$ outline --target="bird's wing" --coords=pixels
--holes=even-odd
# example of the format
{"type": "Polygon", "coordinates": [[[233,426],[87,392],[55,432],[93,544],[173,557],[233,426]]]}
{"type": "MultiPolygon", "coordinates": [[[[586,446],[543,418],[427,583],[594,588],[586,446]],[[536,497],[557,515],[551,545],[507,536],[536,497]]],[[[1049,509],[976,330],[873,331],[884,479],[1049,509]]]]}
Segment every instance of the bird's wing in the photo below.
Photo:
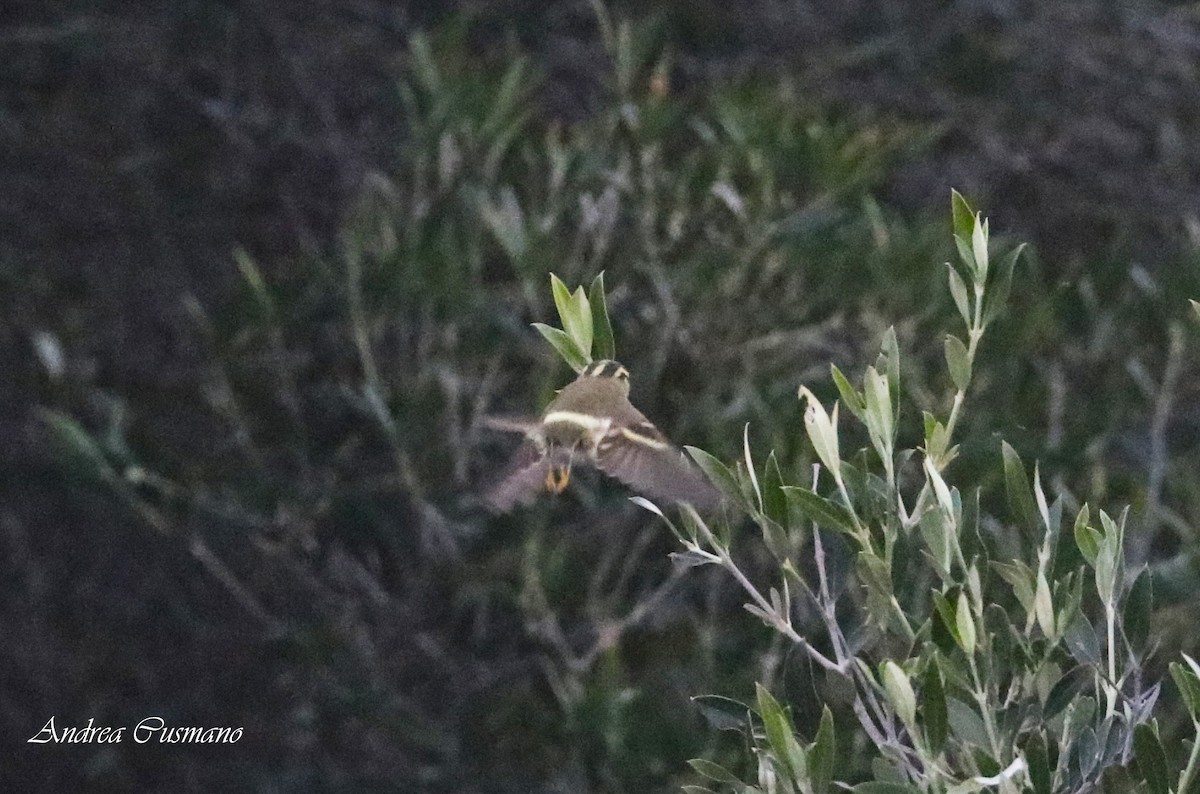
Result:
{"type": "Polygon", "coordinates": [[[489,489],[484,498],[485,504],[494,512],[508,512],[518,505],[531,503],[542,487],[551,465],[549,457],[532,441],[526,439],[516,451],[498,482],[489,489]]]}
{"type": "Polygon", "coordinates": [[[669,443],[653,424],[641,416],[635,422],[615,424],[598,443],[595,457],[597,468],[651,498],[690,503],[698,509],[708,509],[720,502],[720,493],[700,471],[683,458],[681,451],[669,443]]]}

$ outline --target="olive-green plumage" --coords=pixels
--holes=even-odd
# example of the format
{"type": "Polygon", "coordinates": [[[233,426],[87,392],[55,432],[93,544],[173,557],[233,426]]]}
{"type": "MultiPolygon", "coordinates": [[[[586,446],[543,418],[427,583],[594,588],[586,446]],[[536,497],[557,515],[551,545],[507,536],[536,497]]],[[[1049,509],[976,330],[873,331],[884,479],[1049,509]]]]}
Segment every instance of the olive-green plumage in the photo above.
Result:
{"type": "Polygon", "coordinates": [[[514,457],[507,474],[487,495],[487,504],[497,511],[507,511],[515,505],[531,501],[542,488],[559,493],[567,485],[572,464],[582,459],[652,498],[689,502],[704,509],[719,501],[717,490],[671,446],[653,424],[629,402],[629,372],[616,361],[597,361],[586,367],[576,380],[562,389],[546,408],[538,422],[490,421],[492,427],[525,433],[526,442],[514,457]]]}

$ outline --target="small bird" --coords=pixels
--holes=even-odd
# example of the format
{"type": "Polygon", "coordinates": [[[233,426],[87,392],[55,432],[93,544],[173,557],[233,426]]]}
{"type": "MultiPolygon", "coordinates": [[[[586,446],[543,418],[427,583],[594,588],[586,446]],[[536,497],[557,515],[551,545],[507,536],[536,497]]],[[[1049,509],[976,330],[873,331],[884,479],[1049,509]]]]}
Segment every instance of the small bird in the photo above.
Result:
{"type": "Polygon", "coordinates": [[[573,463],[583,460],[643,494],[656,499],[687,502],[703,510],[719,502],[719,493],[703,474],[685,460],[680,450],[670,444],[656,427],[629,402],[629,371],[617,361],[602,360],[591,363],[549,403],[539,421],[518,421],[492,418],[486,423],[495,429],[523,433],[526,439],[509,464],[507,472],[485,497],[487,505],[496,512],[506,512],[516,505],[530,503],[542,489],[558,494],[567,486],[573,463]]]}

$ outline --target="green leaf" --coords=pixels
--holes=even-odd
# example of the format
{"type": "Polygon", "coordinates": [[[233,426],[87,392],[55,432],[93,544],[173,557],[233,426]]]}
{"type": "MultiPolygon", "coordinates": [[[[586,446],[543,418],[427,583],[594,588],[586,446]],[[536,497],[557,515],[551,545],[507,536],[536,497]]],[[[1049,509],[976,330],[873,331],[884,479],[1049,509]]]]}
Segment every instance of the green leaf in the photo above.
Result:
{"type": "Polygon", "coordinates": [[[591,309],[586,295],[580,286],[573,295],[561,279],[551,272],[551,284],[554,300],[564,330],[574,343],[581,356],[587,361],[591,360],[590,355],[593,335],[591,309]]]}
{"type": "Polygon", "coordinates": [[[1007,563],[992,560],[989,565],[1013,588],[1015,596],[1028,614],[1034,613],[1035,585],[1035,575],[1026,563],[1018,559],[1007,563]]]}
{"type": "Polygon", "coordinates": [[[795,749],[790,746],[796,743],[790,719],[776,700],[765,687],[756,683],[756,694],[759,713],[762,719],[769,744],[776,757],[781,761],[793,776],[802,771],[795,768],[792,756],[795,749]]]}
{"type": "Polygon", "coordinates": [[[54,443],[62,452],[64,463],[77,468],[80,474],[90,477],[108,478],[116,475],[100,447],[86,429],[72,417],[64,413],[51,409],[39,409],[39,415],[50,431],[54,443]]]}
{"type": "Polygon", "coordinates": [[[815,740],[808,753],[809,778],[813,794],[827,794],[831,785],[836,755],[836,736],[832,714],[827,704],[824,708],[815,740]]]}
{"type": "Polygon", "coordinates": [[[1078,665],[1063,676],[1052,686],[1043,708],[1043,721],[1049,721],[1059,714],[1083,689],[1090,680],[1091,674],[1089,668],[1084,665],[1078,665]]]}
{"type": "Polygon", "coordinates": [[[950,378],[959,391],[966,391],[966,387],[971,384],[971,354],[967,354],[967,345],[962,344],[962,340],[951,333],[946,334],[946,365],[950,372],[950,378]]]}
{"type": "Polygon", "coordinates": [[[1002,259],[995,277],[989,290],[982,320],[985,328],[997,317],[1007,303],[1010,292],[1015,266],[1026,245],[1023,243],[1002,259]]]}
{"type": "Polygon", "coordinates": [[[899,406],[900,371],[900,352],[894,326],[889,326],[882,338],[880,356],[876,363],[876,368],[886,375],[888,383],[890,403],[893,407],[892,425],[894,425],[898,416],[899,406]]]}
{"type": "Polygon", "coordinates": [[[534,323],[533,327],[549,342],[565,361],[578,373],[583,371],[589,363],[588,359],[578,348],[574,340],[565,332],[542,323],[534,323]]]}
{"type": "Polygon", "coordinates": [[[1148,569],[1145,565],[1136,577],[1127,597],[1122,618],[1123,626],[1127,642],[1136,655],[1140,655],[1148,636],[1151,616],[1153,608],[1152,578],[1148,569]]]}
{"type": "Polygon", "coordinates": [[[765,467],[762,486],[764,503],[763,508],[767,518],[782,527],[787,526],[788,512],[788,503],[786,495],[783,490],[783,478],[774,450],[769,454],[765,467]]]}
{"type": "Polygon", "coordinates": [[[1038,731],[1030,736],[1025,748],[1025,752],[1030,782],[1034,794],[1051,794],[1051,772],[1045,737],[1042,732],[1038,731]]]}
{"type": "Polygon", "coordinates": [[[1096,557],[1102,537],[1099,532],[1089,527],[1090,512],[1086,502],[1077,515],[1074,525],[1074,535],[1077,547],[1088,564],[1094,566],[1096,557]]]}
{"type": "Polygon", "coordinates": [[[592,315],[589,298],[581,285],[572,295],[571,310],[571,327],[565,326],[576,340],[580,348],[590,360],[594,335],[592,315]]]}
{"type": "Polygon", "coordinates": [[[1149,724],[1142,723],[1134,729],[1134,755],[1139,772],[1148,785],[1150,794],[1169,794],[1168,774],[1165,753],[1157,735],[1149,724]]]}
{"type": "Polygon", "coordinates": [[[691,446],[685,446],[685,449],[713,484],[730,498],[739,504],[743,502],[743,497],[741,489],[735,476],[727,466],[714,456],[702,449],[691,446]]]}
{"type": "Polygon", "coordinates": [[[967,287],[962,278],[950,263],[946,263],[948,270],[949,289],[955,304],[966,326],[970,328],[972,324],[967,287]]]}
{"type": "Polygon", "coordinates": [[[719,782],[740,785],[744,785],[740,779],[720,765],[705,759],[697,758],[688,761],[689,765],[697,772],[705,777],[719,782]]]}
{"type": "Polygon", "coordinates": [[[935,653],[927,666],[922,680],[921,697],[921,715],[924,726],[926,741],[933,753],[940,753],[946,742],[948,726],[948,715],[943,681],[935,653]]]}
{"type": "Polygon", "coordinates": [[[1002,449],[1006,487],[1009,506],[1027,540],[1032,541],[1034,532],[1039,523],[1037,510],[1034,503],[1026,471],[1018,454],[1007,442],[1002,442],[1002,449]]]}
{"type": "Polygon", "coordinates": [[[851,790],[857,794],[920,794],[920,790],[910,785],[891,782],[877,781],[868,781],[854,786],[851,790]]]}
{"type": "Polygon", "coordinates": [[[843,506],[829,500],[802,486],[783,486],[783,490],[792,506],[809,520],[819,525],[854,537],[856,532],[852,516],[843,506]]]}
{"type": "Polygon", "coordinates": [[[954,335],[948,334],[945,339],[944,352],[945,358],[952,380],[959,391],[965,391],[970,383],[972,368],[968,351],[966,345],[954,335]]]}
{"type": "Polygon", "coordinates": [[[739,701],[719,695],[700,695],[691,698],[710,726],[717,730],[735,730],[740,731],[747,727],[747,715],[750,709],[747,705],[739,701]]]}
{"type": "Polygon", "coordinates": [[[616,359],[615,342],[612,327],[606,304],[606,296],[604,282],[604,275],[603,271],[595,277],[590,288],[589,297],[595,338],[594,342],[597,357],[604,360],[616,359]]]}
{"type": "Polygon", "coordinates": [[[864,379],[864,393],[866,408],[864,420],[873,444],[882,460],[890,456],[894,437],[894,415],[888,378],[873,367],[868,367],[864,379]]]}
{"type": "Polygon", "coordinates": [[[681,790],[686,794],[717,794],[712,790],[702,786],[692,785],[681,785],[681,790]]]}
{"type": "Polygon", "coordinates": [[[831,371],[834,382],[837,387],[842,401],[860,422],[864,420],[865,402],[863,396],[856,390],[837,366],[831,363],[831,371]]]}
{"type": "Polygon", "coordinates": [[[1078,661],[1085,664],[1099,665],[1101,660],[1100,642],[1094,627],[1081,611],[1063,634],[1063,639],[1072,656],[1078,661]]]}
{"type": "Polygon", "coordinates": [[[1200,680],[1192,670],[1177,662],[1172,662],[1169,666],[1170,674],[1193,721],[1200,721],[1200,680]]]}
{"type": "Polygon", "coordinates": [[[952,213],[953,235],[970,240],[974,227],[975,215],[967,201],[957,190],[952,189],[952,213]]]}
{"type": "Polygon", "coordinates": [[[975,652],[977,638],[975,622],[970,608],[969,601],[965,592],[960,592],[955,613],[955,621],[956,635],[963,650],[969,656],[975,652]]]}

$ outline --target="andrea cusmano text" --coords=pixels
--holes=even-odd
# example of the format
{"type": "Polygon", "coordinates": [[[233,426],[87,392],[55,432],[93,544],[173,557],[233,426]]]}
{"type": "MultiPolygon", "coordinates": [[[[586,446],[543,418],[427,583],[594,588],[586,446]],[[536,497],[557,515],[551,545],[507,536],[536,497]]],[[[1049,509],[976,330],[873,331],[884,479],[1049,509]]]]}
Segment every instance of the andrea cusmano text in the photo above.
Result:
{"type": "Polygon", "coordinates": [[[168,744],[181,743],[199,744],[204,743],[237,743],[243,736],[243,727],[186,727],[168,726],[162,717],[152,716],[144,718],[131,728],[127,726],[96,726],[93,717],[89,719],[86,726],[60,726],[53,715],[37,734],[28,739],[27,743],[122,743],[128,735],[137,744],[156,743],[168,744]]]}

